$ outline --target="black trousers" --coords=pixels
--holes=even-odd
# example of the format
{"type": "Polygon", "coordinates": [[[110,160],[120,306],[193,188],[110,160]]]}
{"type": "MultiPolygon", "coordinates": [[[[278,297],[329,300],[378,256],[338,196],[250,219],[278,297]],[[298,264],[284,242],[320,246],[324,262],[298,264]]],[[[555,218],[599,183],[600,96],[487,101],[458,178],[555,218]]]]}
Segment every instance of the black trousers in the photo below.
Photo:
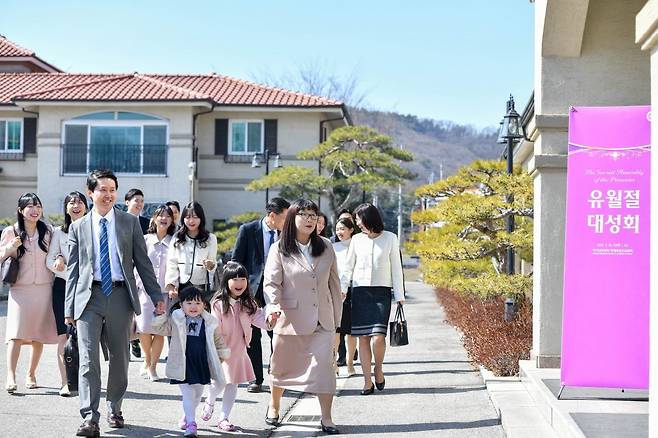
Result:
{"type": "MultiPolygon", "coordinates": [[[[259,327],[252,326],[252,335],[248,351],[248,355],[250,359],[254,372],[256,378],[255,383],[260,385],[264,382],[263,365],[263,355],[261,342],[262,336],[262,331],[259,327]]],[[[267,331],[267,333],[270,338],[270,358],[272,353],[272,343],[273,331],[267,331]]],[[[268,370],[269,368],[269,359],[268,361],[268,370]]]]}
{"type": "MultiPolygon", "coordinates": [[[[259,328],[252,325],[252,335],[248,351],[248,355],[250,359],[254,373],[256,378],[255,383],[260,385],[264,382],[263,369],[263,355],[261,342],[262,336],[262,330],[259,328]]],[[[265,307],[262,279],[254,298],[259,307],[265,307]]],[[[266,331],[270,339],[270,358],[272,353],[272,345],[273,331],[266,331]]],[[[268,371],[269,369],[269,361],[268,359],[268,371]]]]}

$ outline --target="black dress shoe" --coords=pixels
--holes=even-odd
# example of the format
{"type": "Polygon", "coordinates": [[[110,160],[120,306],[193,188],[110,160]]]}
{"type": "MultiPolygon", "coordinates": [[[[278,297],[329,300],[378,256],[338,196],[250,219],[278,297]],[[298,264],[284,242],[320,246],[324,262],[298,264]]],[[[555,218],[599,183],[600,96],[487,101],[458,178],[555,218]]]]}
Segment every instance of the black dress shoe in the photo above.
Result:
{"type": "Polygon", "coordinates": [[[269,417],[269,404],[266,409],[265,422],[266,424],[271,426],[275,426],[275,427],[279,425],[279,416],[273,417],[269,417]]]}
{"type": "Polygon", "coordinates": [[[91,437],[93,438],[100,437],[100,431],[98,423],[94,421],[89,420],[85,420],[77,430],[76,436],[87,437],[91,437]]]}
{"type": "Polygon", "coordinates": [[[139,342],[139,340],[134,340],[130,342],[131,346],[131,351],[134,357],[135,356],[137,358],[141,358],[141,350],[139,342]]]}
{"type": "Polygon", "coordinates": [[[258,393],[262,392],[262,384],[253,383],[247,386],[247,392],[254,393],[258,393]]]}
{"type": "Polygon", "coordinates": [[[119,429],[124,428],[125,424],[124,418],[122,417],[121,412],[117,412],[119,413],[108,414],[107,419],[108,426],[111,428],[119,429]]]}
{"type": "Polygon", "coordinates": [[[346,366],[346,360],[343,358],[339,358],[336,363],[336,365],[340,367],[341,366],[346,366]]]}
{"type": "Polygon", "coordinates": [[[360,391],[360,395],[369,395],[374,393],[375,386],[374,384],[368,389],[362,390],[360,391]]]}
{"type": "Polygon", "coordinates": [[[326,426],[320,421],[322,433],[323,432],[327,434],[340,434],[340,432],[336,427],[330,426],[326,426]]]}
{"type": "Polygon", "coordinates": [[[375,380],[375,385],[379,391],[383,391],[385,386],[385,379],[381,382],[376,382],[375,380]]]}

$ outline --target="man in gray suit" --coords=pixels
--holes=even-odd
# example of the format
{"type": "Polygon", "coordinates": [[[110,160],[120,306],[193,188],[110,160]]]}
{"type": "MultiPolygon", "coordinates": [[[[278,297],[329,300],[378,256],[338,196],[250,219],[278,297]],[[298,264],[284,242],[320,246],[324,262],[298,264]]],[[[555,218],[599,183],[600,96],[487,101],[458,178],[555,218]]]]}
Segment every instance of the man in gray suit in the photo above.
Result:
{"type": "Polygon", "coordinates": [[[147,292],[156,307],[156,314],[165,313],[161,291],[148,256],[141,228],[136,217],[113,208],[117,196],[118,180],[110,170],[93,170],[87,178],[87,193],[93,201],[93,209],[85,216],[71,225],[69,233],[69,257],[65,304],[65,322],[77,326],[80,359],[79,380],[80,412],[84,420],[77,432],[77,436],[100,437],[99,419],[100,415],[99,409],[101,386],[99,344],[102,337],[109,351],[109,372],[106,392],[108,425],[113,428],[125,427],[120,406],[128,384],[127,375],[130,358],[128,348],[131,322],[134,314],[140,314],[140,306],[134,274],[135,267],[147,292]]]}

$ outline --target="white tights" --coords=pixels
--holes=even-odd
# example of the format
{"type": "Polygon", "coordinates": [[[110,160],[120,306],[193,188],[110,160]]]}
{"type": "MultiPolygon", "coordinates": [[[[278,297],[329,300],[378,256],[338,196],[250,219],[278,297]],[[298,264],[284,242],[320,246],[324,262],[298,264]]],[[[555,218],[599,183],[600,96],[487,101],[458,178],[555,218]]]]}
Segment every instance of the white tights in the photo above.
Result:
{"type": "Polygon", "coordinates": [[[197,407],[200,402],[203,393],[204,385],[200,384],[180,384],[179,387],[182,395],[185,418],[187,423],[195,422],[195,415],[197,407]]]}
{"type": "Polygon", "coordinates": [[[219,385],[213,380],[210,386],[209,394],[205,402],[214,406],[216,399],[223,390],[222,402],[222,406],[219,421],[226,419],[228,419],[236,398],[238,385],[230,383],[224,385],[224,384],[219,385]]]}

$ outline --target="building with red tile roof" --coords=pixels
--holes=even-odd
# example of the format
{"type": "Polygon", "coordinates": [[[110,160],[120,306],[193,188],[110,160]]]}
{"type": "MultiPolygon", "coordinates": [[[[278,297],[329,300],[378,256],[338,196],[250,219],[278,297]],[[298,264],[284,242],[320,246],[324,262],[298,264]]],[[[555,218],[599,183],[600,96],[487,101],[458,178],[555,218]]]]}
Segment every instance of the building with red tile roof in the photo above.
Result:
{"type": "MultiPolygon", "coordinates": [[[[144,191],[147,204],[152,207],[169,200],[178,200],[183,205],[193,199],[203,204],[209,220],[225,220],[238,213],[264,210],[265,194],[261,192],[245,192],[245,185],[264,174],[263,169],[250,166],[255,157],[262,161],[267,150],[269,157],[277,156],[282,164],[302,164],[317,169],[317,162],[297,160],[296,154],[324,140],[333,129],[350,123],[349,113],[343,103],[335,100],[258,84],[221,75],[149,74],[65,73],[4,37],[0,37],[0,196],[7,200],[18,199],[21,193],[32,191],[39,193],[47,213],[59,213],[65,194],[73,190],[83,190],[86,173],[97,167],[111,168],[118,174],[121,190],[137,187],[144,191]]],[[[11,201],[0,205],[0,216],[7,216],[16,211],[11,201]]]]}

